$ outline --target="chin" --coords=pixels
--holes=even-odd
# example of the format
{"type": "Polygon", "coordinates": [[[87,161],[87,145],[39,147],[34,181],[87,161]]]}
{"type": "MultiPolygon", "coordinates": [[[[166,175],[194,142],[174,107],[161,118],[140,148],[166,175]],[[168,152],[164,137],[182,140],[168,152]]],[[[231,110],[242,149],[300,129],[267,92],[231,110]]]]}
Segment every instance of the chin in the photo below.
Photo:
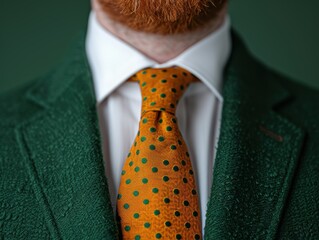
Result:
{"type": "Polygon", "coordinates": [[[193,31],[199,28],[209,21],[214,21],[214,19],[218,19],[218,17],[226,5],[227,0],[217,0],[214,2],[210,0],[155,0],[157,1],[149,0],[97,0],[102,9],[110,18],[123,24],[134,30],[144,32],[160,34],[164,35],[169,34],[178,34],[193,31]]]}

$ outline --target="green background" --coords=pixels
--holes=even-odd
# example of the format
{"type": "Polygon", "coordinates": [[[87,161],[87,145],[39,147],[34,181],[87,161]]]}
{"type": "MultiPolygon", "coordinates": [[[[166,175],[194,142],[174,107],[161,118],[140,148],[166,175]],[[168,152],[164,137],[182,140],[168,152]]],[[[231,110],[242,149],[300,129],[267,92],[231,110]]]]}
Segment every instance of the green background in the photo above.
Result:
{"type": "MultiPolygon", "coordinates": [[[[85,28],[90,8],[90,1],[82,1],[59,0],[51,1],[28,0],[30,1],[1,1],[0,8],[0,91],[6,90],[30,80],[48,71],[58,64],[80,30],[85,28]]],[[[318,30],[319,16],[317,12],[319,1],[309,0],[305,3],[295,0],[264,0],[260,1],[252,0],[239,1],[233,0],[230,4],[230,13],[233,26],[242,36],[252,52],[267,65],[295,79],[315,88],[319,88],[319,70],[318,66],[319,48],[319,34],[318,30]]]]}

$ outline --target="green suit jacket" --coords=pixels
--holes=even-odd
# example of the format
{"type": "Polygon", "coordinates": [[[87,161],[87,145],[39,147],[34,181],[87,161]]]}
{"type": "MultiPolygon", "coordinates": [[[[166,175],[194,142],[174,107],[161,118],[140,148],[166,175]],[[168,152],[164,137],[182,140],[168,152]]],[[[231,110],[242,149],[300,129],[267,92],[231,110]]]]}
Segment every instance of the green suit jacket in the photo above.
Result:
{"type": "MultiPolygon", "coordinates": [[[[223,91],[224,101],[221,130],[205,227],[205,239],[319,239],[319,92],[291,81],[268,69],[251,56],[237,35],[232,33],[233,50],[225,71],[223,91]]],[[[0,102],[0,239],[118,239],[119,235],[110,203],[107,181],[104,172],[95,98],[90,70],[86,58],[83,37],[62,64],[52,72],[24,86],[1,95],[0,102]]]]}

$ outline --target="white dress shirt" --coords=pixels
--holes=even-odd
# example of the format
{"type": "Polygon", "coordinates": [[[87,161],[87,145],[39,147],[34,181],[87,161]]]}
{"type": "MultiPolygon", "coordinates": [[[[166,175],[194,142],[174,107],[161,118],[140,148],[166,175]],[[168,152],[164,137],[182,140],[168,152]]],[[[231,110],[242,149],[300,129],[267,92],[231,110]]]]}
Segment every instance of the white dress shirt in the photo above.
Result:
{"type": "Polygon", "coordinates": [[[86,43],[86,50],[93,77],[99,115],[99,119],[103,148],[103,155],[105,163],[105,172],[108,182],[112,205],[115,213],[117,195],[120,182],[121,172],[128,153],[137,134],[141,111],[141,95],[139,85],[134,82],[125,82],[128,78],[141,69],[148,67],[161,68],[175,65],[185,68],[199,78],[199,82],[191,84],[177,105],[176,114],[181,132],[188,147],[196,179],[199,194],[203,229],[205,224],[206,212],[212,181],[214,161],[219,133],[222,104],[223,100],[221,93],[223,70],[231,51],[230,20],[228,16],[219,29],[195,44],[176,57],[163,64],[159,64],[146,56],[128,44],[113,35],[102,27],[97,20],[94,12],[90,14],[86,43]]]}

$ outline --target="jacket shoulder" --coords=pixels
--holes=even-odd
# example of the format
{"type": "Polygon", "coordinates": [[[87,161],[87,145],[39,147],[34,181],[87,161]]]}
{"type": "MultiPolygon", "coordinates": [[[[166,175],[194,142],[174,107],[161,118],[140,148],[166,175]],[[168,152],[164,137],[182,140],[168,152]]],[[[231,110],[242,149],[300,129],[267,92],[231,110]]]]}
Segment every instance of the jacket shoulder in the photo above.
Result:
{"type": "Polygon", "coordinates": [[[293,79],[286,76],[274,70],[269,70],[268,68],[268,70],[274,79],[274,80],[279,82],[282,85],[293,95],[299,98],[301,98],[305,100],[311,99],[315,100],[319,100],[319,88],[309,86],[309,85],[303,83],[299,80],[293,79]]]}

